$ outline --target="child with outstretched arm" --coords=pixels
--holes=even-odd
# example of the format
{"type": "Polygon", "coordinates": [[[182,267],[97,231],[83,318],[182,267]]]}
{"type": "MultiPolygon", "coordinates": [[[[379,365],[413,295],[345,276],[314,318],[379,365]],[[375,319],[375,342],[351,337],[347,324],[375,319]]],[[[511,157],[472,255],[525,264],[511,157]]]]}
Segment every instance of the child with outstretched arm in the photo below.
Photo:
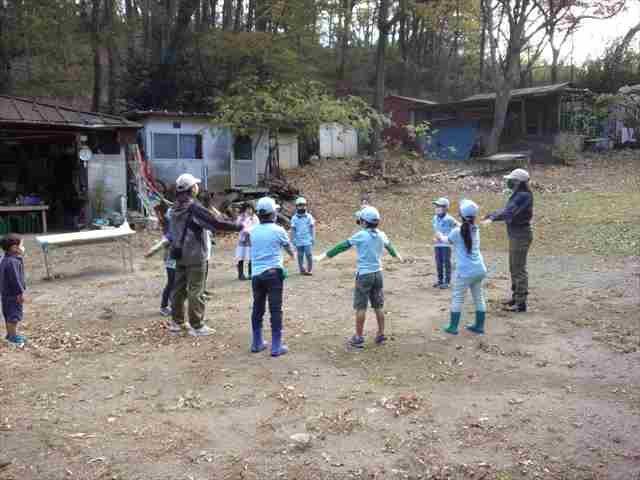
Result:
{"type": "Polygon", "coordinates": [[[0,240],[0,246],[4,252],[4,256],[0,262],[0,293],[2,308],[2,313],[5,320],[6,329],[7,333],[5,338],[9,343],[19,347],[23,346],[26,340],[24,336],[18,334],[17,328],[19,322],[23,321],[23,310],[24,296],[26,289],[23,258],[25,251],[22,239],[18,236],[13,234],[9,234],[0,240]]]}
{"type": "Polygon", "coordinates": [[[385,332],[384,299],[382,264],[381,258],[385,249],[391,256],[402,261],[401,257],[384,232],[378,229],[380,215],[377,209],[369,205],[359,212],[360,225],[363,228],[349,239],[339,244],[315,259],[320,262],[326,258],[331,258],[354,247],[357,251],[357,271],[354,295],[355,325],[355,335],[349,339],[349,345],[355,348],[363,348],[365,343],[364,334],[364,326],[368,304],[370,303],[375,312],[378,325],[378,331],[374,342],[379,345],[386,341],[385,332]]]}
{"type": "Polygon", "coordinates": [[[487,272],[483,257],[480,251],[480,240],[479,229],[476,224],[479,208],[473,201],[464,199],[461,203],[459,211],[462,225],[456,228],[447,236],[438,233],[434,240],[451,243],[455,253],[456,267],[452,296],[449,325],[443,330],[447,333],[457,335],[466,289],[470,290],[474,301],[476,314],[475,323],[467,325],[466,329],[474,333],[483,334],[484,330],[486,311],[486,305],[484,297],[482,284],[486,276],[487,272]]]}
{"type": "Polygon", "coordinates": [[[252,340],[250,349],[252,353],[258,353],[266,349],[266,344],[263,339],[262,330],[263,318],[265,314],[267,301],[269,305],[272,338],[271,351],[271,357],[277,357],[288,353],[288,348],[283,342],[283,301],[284,281],[286,277],[283,261],[282,250],[286,251],[291,258],[295,258],[295,254],[286,231],[275,223],[279,207],[271,197],[263,197],[257,202],[256,209],[260,223],[249,232],[251,244],[253,304],[251,321],[252,325],[252,340]]]}

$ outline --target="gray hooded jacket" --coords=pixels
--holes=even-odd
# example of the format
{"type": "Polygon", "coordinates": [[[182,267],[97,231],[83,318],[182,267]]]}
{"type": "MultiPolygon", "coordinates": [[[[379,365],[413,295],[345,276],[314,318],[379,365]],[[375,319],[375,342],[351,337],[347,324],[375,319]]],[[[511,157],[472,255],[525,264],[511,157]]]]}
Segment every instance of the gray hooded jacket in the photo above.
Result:
{"type": "Polygon", "coordinates": [[[172,211],[170,225],[170,236],[173,247],[182,247],[182,258],[176,261],[177,266],[187,266],[202,265],[207,261],[208,239],[205,230],[213,232],[217,230],[240,231],[242,227],[234,223],[218,219],[206,208],[189,196],[180,195],[172,211]],[[183,231],[185,231],[183,244],[182,242],[183,231]]]}

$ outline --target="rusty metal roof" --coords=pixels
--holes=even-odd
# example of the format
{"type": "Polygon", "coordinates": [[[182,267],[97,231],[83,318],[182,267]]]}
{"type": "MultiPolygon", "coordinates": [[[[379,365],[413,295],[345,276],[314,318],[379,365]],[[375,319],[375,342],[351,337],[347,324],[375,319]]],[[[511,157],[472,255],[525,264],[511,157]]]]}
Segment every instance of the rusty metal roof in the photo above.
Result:
{"type": "Polygon", "coordinates": [[[86,112],[50,103],[41,102],[22,97],[0,95],[0,124],[12,124],[62,126],[90,129],[141,128],[141,125],[118,116],[92,112],[86,112]]]}

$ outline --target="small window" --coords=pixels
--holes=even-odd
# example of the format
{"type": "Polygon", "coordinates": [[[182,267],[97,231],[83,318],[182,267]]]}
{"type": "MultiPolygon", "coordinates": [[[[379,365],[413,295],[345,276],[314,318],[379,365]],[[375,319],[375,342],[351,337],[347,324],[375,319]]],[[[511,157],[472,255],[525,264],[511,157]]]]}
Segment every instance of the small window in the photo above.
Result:
{"type": "Polygon", "coordinates": [[[198,139],[199,135],[180,135],[180,158],[187,159],[197,159],[202,157],[198,155],[198,139]]]}
{"type": "Polygon", "coordinates": [[[243,135],[235,138],[234,147],[234,158],[242,160],[252,160],[253,156],[253,147],[252,140],[248,135],[243,135]]]}
{"type": "Polygon", "coordinates": [[[178,159],[178,135],[174,134],[165,134],[153,133],[153,146],[154,158],[163,159],[178,159]]]}
{"type": "Polygon", "coordinates": [[[160,159],[203,159],[202,144],[202,136],[194,134],[175,134],[153,133],[153,158],[160,159]]]}

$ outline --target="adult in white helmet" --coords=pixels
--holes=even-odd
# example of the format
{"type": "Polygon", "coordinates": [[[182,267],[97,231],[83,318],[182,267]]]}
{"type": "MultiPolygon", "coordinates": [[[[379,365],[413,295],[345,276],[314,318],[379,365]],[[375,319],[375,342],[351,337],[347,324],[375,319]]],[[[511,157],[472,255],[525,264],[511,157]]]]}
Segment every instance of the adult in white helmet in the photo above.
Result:
{"type": "Polygon", "coordinates": [[[528,281],[527,262],[528,252],[533,239],[531,223],[533,215],[533,195],[529,185],[530,175],[525,169],[516,169],[504,177],[508,188],[513,192],[503,209],[488,214],[485,218],[484,224],[489,224],[493,222],[502,221],[506,223],[509,240],[509,262],[511,281],[512,298],[504,302],[505,309],[515,312],[526,312],[528,295],[528,281]]]}
{"type": "Polygon", "coordinates": [[[276,218],[279,207],[271,197],[263,197],[257,202],[256,209],[260,224],[255,226],[249,233],[251,246],[252,276],[253,305],[252,312],[252,340],[250,349],[254,354],[266,350],[266,344],[263,339],[262,330],[263,319],[268,301],[270,310],[272,339],[271,350],[271,356],[276,357],[288,353],[288,348],[283,342],[283,295],[285,275],[282,253],[283,248],[292,258],[296,258],[289,239],[285,230],[274,222],[276,218]]]}
{"type": "Polygon", "coordinates": [[[210,241],[207,231],[213,232],[217,230],[241,231],[242,227],[217,218],[196,199],[201,181],[193,175],[186,173],[179,176],[176,181],[176,202],[172,210],[170,225],[171,255],[176,261],[176,270],[172,304],[173,310],[169,330],[175,332],[187,331],[194,336],[206,336],[215,332],[204,323],[205,306],[204,291],[210,241]],[[185,320],[185,302],[188,298],[188,316],[189,328],[185,320]]]}
{"type": "Polygon", "coordinates": [[[317,257],[316,261],[321,261],[325,258],[331,258],[354,247],[357,251],[357,268],[356,283],[354,293],[355,327],[355,334],[347,341],[352,348],[363,348],[365,344],[364,329],[367,308],[370,303],[375,312],[378,325],[378,331],[374,342],[379,345],[386,341],[385,330],[384,299],[382,265],[382,256],[385,249],[393,257],[403,260],[384,232],[378,228],[381,219],[379,211],[371,206],[366,206],[359,211],[361,230],[355,234],[348,240],[341,242],[325,253],[317,257]]]}
{"type": "Polygon", "coordinates": [[[315,243],[315,219],[307,210],[307,200],[303,197],[296,198],[296,213],[291,220],[291,236],[293,245],[296,247],[297,251],[299,270],[301,275],[312,275],[313,265],[313,255],[312,250],[315,243]],[[305,258],[306,260],[306,268],[305,265],[305,258]]]}

